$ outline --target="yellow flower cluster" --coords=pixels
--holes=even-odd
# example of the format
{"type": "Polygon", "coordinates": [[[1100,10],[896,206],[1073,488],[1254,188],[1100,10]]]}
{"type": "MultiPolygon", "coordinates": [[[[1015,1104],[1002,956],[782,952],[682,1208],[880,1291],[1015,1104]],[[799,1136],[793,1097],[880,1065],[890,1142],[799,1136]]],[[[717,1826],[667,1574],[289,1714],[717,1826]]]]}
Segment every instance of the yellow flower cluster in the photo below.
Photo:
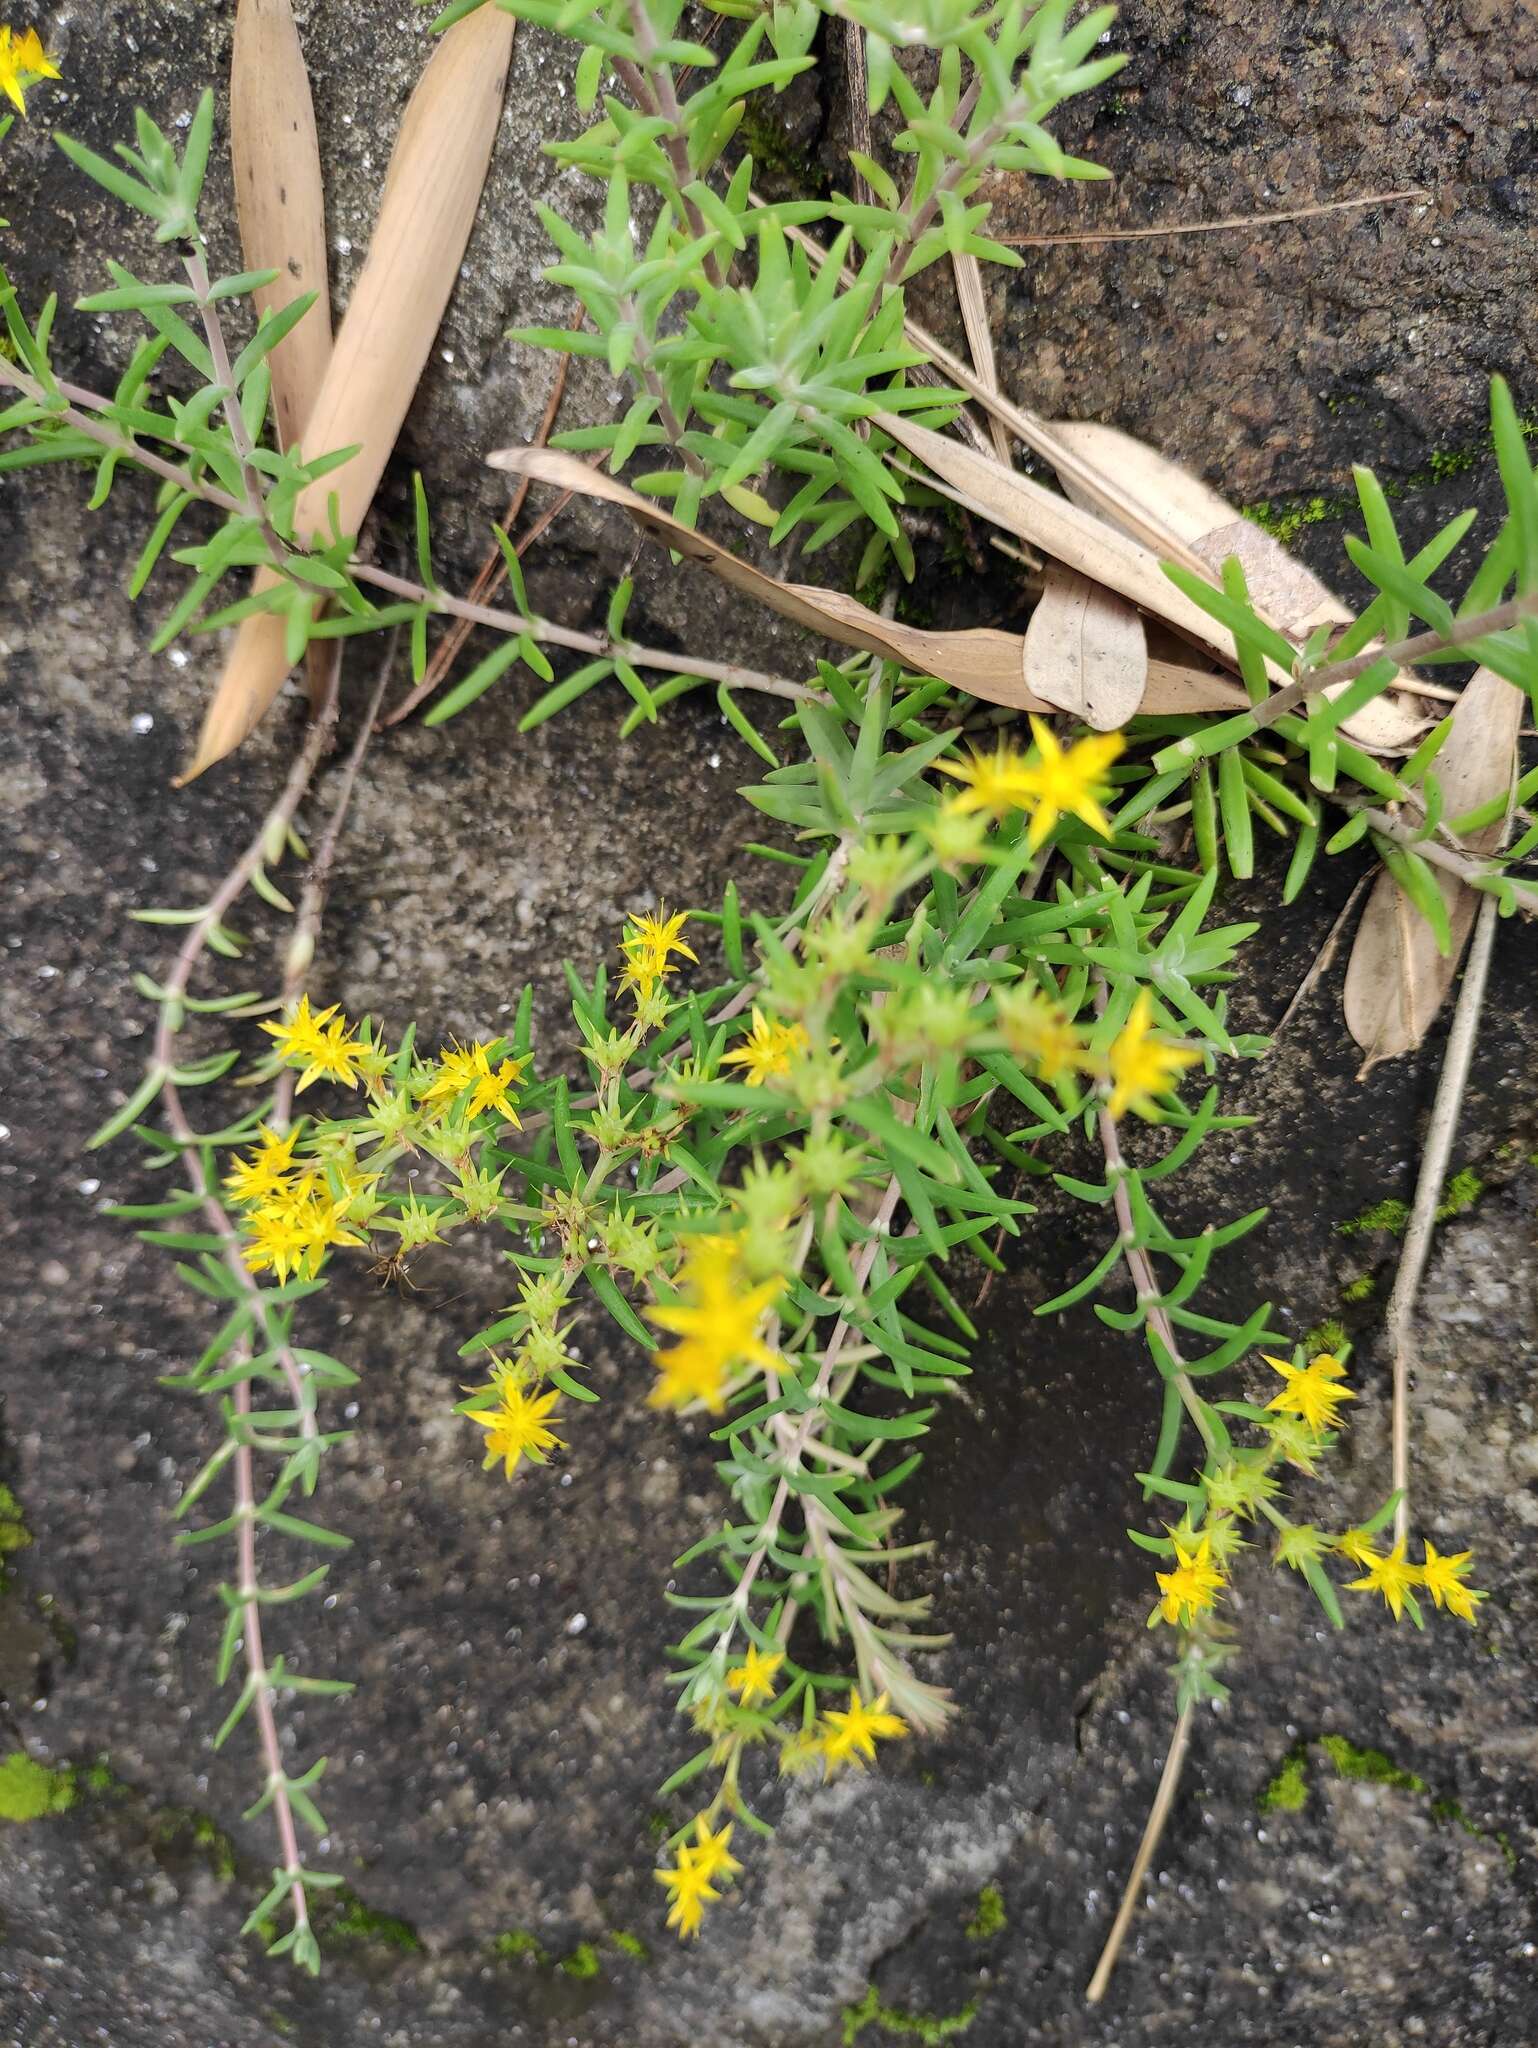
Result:
{"type": "Polygon", "coordinates": [[[620,987],[633,990],[638,1010],[647,1006],[664,984],[667,977],[677,972],[672,954],[696,963],[698,957],[680,935],[689,915],[685,911],[668,915],[663,905],[656,914],[649,913],[630,917],[620,945],[626,964],[620,987]]]}
{"type": "Polygon", "coordinates": [[[1159,1119],[1158,1097],[1170,1090],[1177,1076],[1201,1057],[1194,1049],[1171,1044],[1153,1031],[1152,1000],[1148,989],[1139,992],[1124,1027],[1113,1042],[1109,1054],[1110,1097],[1108,1107],[1112,1119],[1131,1111],[1149,1120],[1159,1119]]]}
{"type": "Polygon", "coordinates": [[[765,1653],[755,1644],[750,1644],[742,1664],[728,1671],[726,1677],[726,1685],[743,1707],[750,1707],[770,1701],[773,1697],[775,1676],[784,1659],[784,1652],[765,1653]]]}
{"type": "Polygon", "coordinates": [[[464,1098],[464,1117],[470,1120],[491,1111],[515,1128],[521,1128],[511,1091],[522,1078],[528,1061],[506,1057],[493,1067],[489,1042],[479,1042],[467,1047],[456,1041],[441,1051],[435,1074],[418,1098],[425,1104],[440,1102],[447,1106],[464,1098]]]}
{"type": "Polygon", "coordinates": [[[756,1005],[751,1009],[751,1032],[735,1049],[723,1056],[722,1066],[741,1065],[746,1085],[759,1087],[790,1072],[793,1058],[809,1049],[810,1039],[804,1026],[797,1022],[788,1023],[769,1017],[756,1005]]]}
{"type": "MultiPolygon", "coordinates": [[[[885,1693],[865,1704],[857,1688],[851,1688],[847,1709],[828,1709],[808,1728],[782,1740],[781,1769],[790,1774],[820,1764],[829,1778],[846,1765],[862,1769],[875,1758],[877,1741],[901,1737],[908,1732],[905,1722],[889,1709],[885,1693]]],[[[721,1801],[694,1818],[695,1839],[681,1842],[673,1867],[660,1867],[655,1874],[670,1894],[667,1924],[685,1938],[698,1935],[705,1906],[719,1899],[718,1881],[733,1879],[743,1866],[729,1852],[732,1824],[714,1833],[711,1826],[721,1801]]],[[[727,1685],[744,1707],[772,1700],[774,1677],[784,1659],[781,1652],[764,1653],[751,1644],[741,1665],[727,1673],[727,1685]]]]}
{"type": "Polygon", "coordinates": [[[330,1247],[361,1245],[364,1241],[348,1223],[352,1212],[370,1202],[377,1179],[350,1161],[338,1161],[325,1168],[316,1160],[294,1158],[298,1129],[281,1134],[260,1125],[256,1150],[238,1159],[223,1183],[228,1196],[244,1211],[243,1224],[248,1240],[243,1249],[244,1262],[252,1272],[272,1271],[280,1284],[290,1278],[313,1279],[330,1247]]]}
{"type": "Polygon", "coordinates": [[[964,784],[949,800],[945,809],[957,817],[983,813],[999,821],[1015,810],[1025,810],[1030,818],[1026,845],[1032,853],[1043,844],[1062,815],[1072,816],[1108,838],[1112,827],[1101,806],[1109,768],[1124,749],[1121,733],[1091,735],[1064,749],[1048,725],[1033,715],[1030,721],[1035,747],[1029,754],[1001,736],[992,754],[975,754],[968,762],[937,762],[939,770],[964,784]]]}
{"type": "Polygon", "coordinates": [[[1344,1384],[1346,1367],[1338,1356],[1326,1350],[1304,1364],[1261,1354],[1285,1384],[1266,1407],[1268,1448],[1245,1452],[1208,1475],[1205,1484],[1210,1518],[1199,1533],[1185,1526],[1169,1531],[1175,1554],[1174,1570],[1156,1575],[1161,1596],[1148,1621],[1191,1627],[1226,1588],[1228,1562],[1244,1545],[1237,1518],[1264,1512],[1281,1532],[1275,1561],[1311,1575],[1331,1550],[1361,1569],[1363,1575],[1346,1583],[1348,1590],[1380,1593],[1396,1621],[1407,1611],[1418,1626],[1422,1618],[1415,1592],[1423,1589],[1436,1606],[1473,1625],[1485,1593],[1464,1583],[1473,1562],[1471,1551],[1445,1556],[1427,1541],[1423,1563],[1412,1563],[1403,1540],[1381,1552],[1369,1529],[1353,1529],[1334,1539],[1310,1524],[1292,1524],[1268,1504],[1277,1487],[1264,1468],[1277,1456],[1309,1473],[1318,1454],[1327,1448],[1343,1403],[1358,1397],[1344,1384]]]}
{"type": "Polygon", "coordinates": [[[1311,1433],[1318,1435],[1336,1428],[1340,1403],[1358,1398],[1344,1383],[1345,1367],[1333,1353],[1324,1352],[1317,1355],[1303,1368],[1267,1354],[1261,1354],[1266,1363],[1284,1379],[1284,1387],[1267,1405],[1268,1411],[1296,1415],[1311,1433]]]}
{"type": "Polygon", "coordinates": [[[681,1939],[698,1936],[705,1906],[721,1898],[718,1881],[731,1882],[744,1866],[729,1852],[733,1823],[713,1833],[706,1813],[695,1816],[695,1840],[683,1842],[678,1849],[674,1867],[657,1869],[656,1878],[668,1890],[669,1902],[667,1925],[676,1928],[681,1939]]]}
{"type": "Polygon", "coordinates": [[[1477,1607],[1488,1594],[1463,1583],[1473,1564],[1472,1551],[1443,1556],[1430,1541],[1424,1542],[1424,1561],[1417,1566],[1407,1558],[1405,1541],[1398,1542],[1386,1553],[1379,1552],[1361,1531],[1351,1531],[1337,1542],[1336,1549],[1363,1568],[1363,1576],[1348,1583],[1348,1589],[1380,1593],[1396,1622],[1407,1608],[1418,1625],[1421,1617],[1414,1589],[1427,1591],[1437,1609],[1444,1609],[1471,1625],[1477,1624],[1477,1607]]]}
{"type": "Polygon", "coordinates": [[[397,1086],[390,1082],[391,1055],[379,1036],[355,1031],[335,1004],[317,1012],[303,995],[281,1021],[264,1023],[280,1064],[299,1074],[298,1093],[320,1080],[368,1092],[368,1111],[352,1123],[314,1125],[301,1146],[297,1128],[282,1135],[262,1126],[256,1151],[236,1160],[224,1183],[231,1201],[244,1211],[245,1260],[251,1270],[312,1279],[330,1247],[363,1244],[359,1230],[368,1226],[389,1230],[399,1238],[399,1254],[442,1240],[441,1225],[486,1213],[495,1204],[495,1177],[469,1167],[472,1126],[485,1117],[518,1126],[515,1089],[528,1062],[501,1055],[502,1040],[450,1043],[435,1061],[413,1063],[397,1086]],[[458,1206],[424,1205],[413,1191],[404,1202],[389,1207],[377,1193],[383,1174],[360,1164],[358,1153],[367,1144],[381,1145],[380,1164],[421,1147],[459,1172],[458,1206]]]}
{"type": "Polygon", "coordinates": [[[62,74],[47,55],[35,27],[20,32],[0,24],[0,89],[22,114],[26,114],[25,91],[43,79],[58,79],[62,74]]]}
{"type": "Polygon", "coordinates": [[[857,1688],[851,1687],[847,1708],[824,1710],[815,1723],[787,1739],[781,1752],[781,1770],[794,1774],[819,1765],[829,1779],[847,1765],[862,1769],[875,1759],[875,1741],[902,1737],[908,1733],[907,1724],[890,1709],[885,1692],[866,1704],[857,1688]]]}
{"type": "Polygon", "coordinates": [[[744,1245],[740,1235],[700,1235],[687,1242],[676,1282],[680,1300],[647,1310],[647,1319],[680,1341],[673,1349],[653,1355],[660,1376],[649,1397],[652,1405],[680,1408],[698,1400],[712,1413],[722,1412],[732,1371],[754,1366],[776,1373],[783,1362],[761,1337],[762,1324],[786,1284],[777,1276],[752,1285],[744,1270],[744,1245]]]}

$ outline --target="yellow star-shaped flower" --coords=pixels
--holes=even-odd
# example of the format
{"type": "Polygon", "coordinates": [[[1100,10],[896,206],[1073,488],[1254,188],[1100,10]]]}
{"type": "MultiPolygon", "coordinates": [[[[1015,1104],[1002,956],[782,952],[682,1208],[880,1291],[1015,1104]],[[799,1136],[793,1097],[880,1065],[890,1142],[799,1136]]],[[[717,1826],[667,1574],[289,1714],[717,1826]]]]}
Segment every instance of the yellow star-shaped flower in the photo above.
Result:
{"type": "Polygon", "coordinates": [[[1349,1590],[1380,1591],[1396,1622],[1407,1607],[1418,1624],[1421,1614],[1411,1589],[1424,1582],[1422,1568],[1407,1560],[1405,1544],[1401,1539],[1387,1555],[1370,1552],[1362,1558],[1366,1575],[1347,1584],[1349,1590]]]}
{"type": "Polygon", "coordinates": [[[1226,1583],[1223,1572],[1212,1560],[1210,1535],[1203,1533],[1198,1541],[1188,1545],[1175,1536],[1176,1567],[1172,1572],[1155,1574],[1162,1598],[1150,1618],[1150,1625],[1161,1617],[1166,1623],[1190,1626],[1200,1613],[1212,1607],[1216,1595],[1226,1583]]]}
{"type": "Polygon", "coordinates": [[[35,27],[18,32],[0,24],[0,91],[26,116],[25,92],[32,85],[44,79],[58,79],[61,73],[46,53],[35,27]]]}
{"type": "Polygon", "coordinates": [[[750,1644],[742,1664],[727,1672],[726,1684],[743,1706],[751,1706],[760,1701],[766,1702],[772,1698],[774,1690],[774,1677],[784,1659],[784,1652],[763,1653],[756,1644],[750,1644]]]}
{"type": "Polygon", "coordinates": [[[880,1694],[868,1705],[862,1702],[859,1691],[851,1687],[848,1710],[829,1710],[822,1716],[823,1728],[819,1745],[829,1776],[846,1764],[861,1768],[875,1757],[875,1740],[900,1737],[908,1733],[906,1723],[888,1709],[887,1694],[880,1694]]]}
{"type": "Polygon", "coordinates": [[[1153,1031],[1152,997],[1146,988],[1139,991],[1125,1025],[1110,1047],[1109,1066],[1112,1086],[1108,1112],[1115,1119],[1130,1110],[1148,1120],[1157,1121],[1160,1114],[1157,1098],[1170,1090],[1179,1074],[1201,1058],[1195,1050],[1168,1042],[1153,1031]]]}

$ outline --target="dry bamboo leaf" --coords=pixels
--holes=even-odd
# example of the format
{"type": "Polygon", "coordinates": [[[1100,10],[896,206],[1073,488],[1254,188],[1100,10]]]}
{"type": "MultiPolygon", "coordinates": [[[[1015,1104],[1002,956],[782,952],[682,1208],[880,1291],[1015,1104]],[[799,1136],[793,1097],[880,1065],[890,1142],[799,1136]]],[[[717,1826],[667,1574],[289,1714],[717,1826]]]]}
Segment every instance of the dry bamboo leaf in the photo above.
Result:
{"type": "Polygon", "coordinates": [[[618,505],[652,538],[784,617],[828,639],[902,662],[908,669],[934,676],[986,701],[1043,713],[1051,707],[1025,687],[1022,668],[1023,642],[1019,636],[992,629],[934,632],[887,620],[837,591],[778,581],[677,520],[609,475],[564,452],[518,445],[489,455],[489,465],[618,505]]]}
{"type": "Polygon", "coordinates": [[[331,367],[304,436],[307,451],[317,454],[358,444],[359,454],[307,488],[296,505],[295,528],[300,535],[330,535],[332,500],[341,533],[358,532],[406,415],[459,273],[488,169],[500,120],[516,22],[497,7],[485,7],[446,31],[411,96],[390,163],[368,256],[338,335],[331,367]]]}
{"type": "MultiPolygon", "coordinates": [[[[1448,909],[1452,940],[1448,955],[1439,954],[1430,927],[1386,871],[1378,876],[1358,930],[1345,976],[1344,1008],[1348,1030],[1367,1055],[1361,1071],[1416,1048],[1422,1042],[1451,985],[1477,909],[1478,893],[1439,868],[1434,872],[1448,909]]],[[[1489,670],[1480,667],[1466,685],[1452,714],[1452,726],[1432,769],[1443,786],[1447,816],[1454,817],[1508,791],[1524,699],[1521,692],[1489,670]]],[[[1463,841],[1474,852],[1490,852],[1499,843],[1502,827],[1498,824],[1463,841]]]]}
{"type": "Polygon", "coordinates": [[[955,486],[993,522],[1027,540],[1060,563],[1101,584],[1160,619],[1228,667],[1234,660],[1229,634],[1166,578],[1155,555],[1135,540],[1041,486],[942,435],[897,415],[876,414],[876,423],[938,475],[955,486]]]}
{"type": "Polygon", "coordinates": [[[308,291],[316,294],[316,303],[268,357],[280,445],[286,449],[298,439],[319,395],[333,350],[322,173],[309,79],[289,0],[240,0],[235,26],[231,72],[231,152],[243,255],[247,270],[277,269],[278,280],[253,294],[258,310],[277,312],[308,291]]]}
{"type": "MultiPolygon", "coordinates": [[[[1231,524],[1238,515],[1226,500],[1197,476],[1136,437],[1114,427],[1092,422],[1052,421],[1052,433],[1087,466],[1115,469],[1125,495],[1156,508],[1170,531],[1189,546],[1219,526],[1231,524]]],[[[1086,509],[1099,509],[1074,472],[1059,472],[1065,494],[1086,509]]],[[[1134,538],[1140,537],[1123,515],[1107,508],[1100,515],[1134,538]]]]}
{"type": "MultiPolygon", "coordinates": [[[[1139,709],[1148,680],[1148,652],[1141,614],[1123,598],[1058,564],[1048,565],[1042,595],[1027,629],[1025,659],[1028,686],[1058,708],[1103,731],[1118,728],[1139,709]]],[[[973,364],[980,380],[992,391],[1000,389],[980,263],[972,254],[959,250],[951,255],[958,299],[973,364]]],[[[988,428],[995,456],[1006,469],[1013,469],[1011,435],[995,413],[988,414],[988,428]]]]}
{"type": "MultiPolygon", "coordinates": [[[[310,83],[289,0],[239,0],[231,64],[231,153],[244,265],[249,270],[278,270],[278,280],[253,294],[259,312],[278,312],[298,297],[313,291],[316,302],[268,358],[279,444],[286,449],[297,441],[319,394],[333,350],[323,183],[310,83]]],[[[215,694],[237,704],[274,696],[288,670],[283,621],[262,613],[241,623],[215,694]]],[[[335,648],[314,647],[307,660],[312,711],[324,693],[335,648]]],[[[252,589],[268,588],[276,579],[270,572],[257,575],[252,589]]]]}
{"type": "MultiPolygon", "coordinates": [[[[302,439],[314,455],[356,445],[359,453],[300,493],[293,522],[299,536],[328,536],[334,507],[337,526],[343,533],[357,533],[395,443],[457,277],[494,146],[516,25],[513,17],[489,6],[461,20],[443,35],[408,103],[388,172],[369,254],[337,336],[329,367],[302,439]]],[[[239,745],[269,709],[287,671],[246,667],[226,678],[210,705],[192,762],[179,780],[187,782],[239,745]]]]}
{"type": "MultiPolygon", "coordinates": [[[[489,465],[618,505],[652,538],[784,617],[830,640],[900,661],[911,670],[939,678],[979,698],[1012,708],[1043,713],[1054,708],[1024,684],[1023,641],[1020,636],[992,629],[934,632],[890,621],[836,591],[778,581],[673,518],[601,470],[560,451],[518,445],[488,456],[489,465]]],[[[1238,708],[1246,701],[1243,692],[1223,678],[1205,676],[1177,661],[1151,661],[1144,707],[1151,712],[1238,708]]]]}
{"type": "MultiPolygon", "coordinates": [[[[1318,623],[1349,624],[1354,615],[1327,586],[1262,528],[1246,518],[1201,479],[1145,443],[1117,428],[1089,422],[1055,422],[1052,429],[1083,462],[1115,470],[1125,494],[1159,513],[1207,574],[1218,579],[1224,559],[1233,554],[1242,562],[1254,608],[1283,634],[1301,642],[1318,623]]],[[[1358,745],[1386,755],[1408,751],[1432,722],[1417,705],[1385,693],[1347,721],[1343,729],[1358,745]]],[[[1066,494],[1078,504],[1089,502],[1073,477],[1059,473],[1066,494]]],[[[1123,524],[1116,514],[1105,512],[1113,524],[1123,524]]]]}
{"type": "Polygon", "coordinates": [[[1059,709],[1082,719],[1098,732],[1118,729],[1137,713],[1143,701],[1149,674],[1148,648],[1141,613],[1124,598],[1072,570],[1053,563],[1046,568],[1043,590],[1028,625],[1024,642],[1025,673],[1033,690],[1059,709]]]}

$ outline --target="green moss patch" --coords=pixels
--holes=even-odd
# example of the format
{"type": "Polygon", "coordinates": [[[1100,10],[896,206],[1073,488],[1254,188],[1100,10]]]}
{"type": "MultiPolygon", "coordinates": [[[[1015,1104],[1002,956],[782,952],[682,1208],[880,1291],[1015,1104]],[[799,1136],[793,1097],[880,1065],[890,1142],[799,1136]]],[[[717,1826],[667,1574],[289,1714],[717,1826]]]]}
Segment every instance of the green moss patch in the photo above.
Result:
{"type": "Polygon", "coordinates": [[[1418,1773],[1400,1766],[1381,1750],[1360,1746],[1337,1734],[1328,1734],[1296,1744],[1260,1793],[1257,1803],[1262,1814],[1298,1813],[1306,1806],[1309,1792],[1310,1750],[1317,1749],[1329,1760],[1338,1777],[1350,1781],[1375,1784],[1428,1800],[1431,1817],[1439,1823],[1452,1823],[1472,1837],[1493,1842],[1512,1871],[1516,1868],[1517,1854],[1505,1832],[1488,1830],[1475,1823],[1458,1800],[1432,1795],[1426,1780],[1418,1773]]]}
{"type": "Polygon", "coordinates": [[[50,1767],[38,1763],[18,1749],[6,1755],[0,1762],[0,1820],[16,1824],[23,1824],[67,1810],[73,1805],[76,1795],[75,1773],[68,1766],[50,1767]]]}
{"type": "Polygon", "coordinates": [[[31,1545],[34,1539],[25,1522],[20,1506],[11,1490],[0,1484],[0,1591],[9,1584],[9,1560],[14,1554],[31,1545]]]}
{"type": "Polygon", "coordinates": [[[372,1909],[344,1886],[336,1892],[336,1911],[327,1918],[322,1937],[327,1943],[376,1943],[400,1953],[421,1953],[424,1945],[416,1929],[407,1920],[372,1909]]]}
{"type": "Polygon", "coordinates": [[[867,2027],[876,2026],[891,2034],[915,2039],[928,2048],[965,2033],[977,2016],[978,2004],[975,1999],[968,2001],[958,2012],[948,2015],[926,2015],[883,2004],[876,1985],[871,1985],[862,2000],[845,2008],[843,2014],[842,2048],[852,2048],[867,2027]]]}
{"type": "MultiPolygon", "coordinates": [[[[1361,1214],[1338,1225],[1339,1234],[1350,1236],[1381,1230],[1394,1235],[1403,1235],[1410,1218],[1410,1206],[1399,1199],[1389,1198],[1368,1206],[1361,1214]]],[[[1471,1209],[1484,1191],[1485,1179],[1473,1168],[1465,1167],[1456,1172],[1446,1181],[1435,1214],[1437,1222],[1446,1221],[1471,1209]]]]}
{"type": "Polygon", "coordinates": [[[968,1938],[974,1940],[990,1939],[1002,1931],[1008,1923],[1002,1892],[995,1886],[986,1885],[979,1893],[975,1910],[965,1929],[968,1938]]]}
{"type": "Polygon", "coordinates": [[[504,1960],[514,1960],[526,1957],[541,1965],[546,1964],[549,1959],[546,1951],[536,1936],[528,1929],[512,1928],[496,1936],[491,1945],[493,1953],[504,1960]]]}

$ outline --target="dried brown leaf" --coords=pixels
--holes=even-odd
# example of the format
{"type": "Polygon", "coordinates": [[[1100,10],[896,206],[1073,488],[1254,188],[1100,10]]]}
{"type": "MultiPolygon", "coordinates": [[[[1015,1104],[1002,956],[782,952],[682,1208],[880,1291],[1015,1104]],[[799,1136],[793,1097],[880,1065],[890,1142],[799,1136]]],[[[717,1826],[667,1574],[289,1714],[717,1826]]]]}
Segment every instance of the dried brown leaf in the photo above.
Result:
{"type": "MultiPolygon", "coordinates": [[[[519,445],[498,451],[487,458],[493,467],[621,506],[649,536],[768,608],[823,637],[902,662],[908,669],[940,678],[983,700],[1026,711],[1046,712],[1054,708],[1024,684],[1023,638],[993,629],[935,632],[888,620],[841,593],[813,586],[782,582],[762,572],[707,537],[683,525],[609,475],[564,452],[519,445]]],[[[1150,711],[1233,708],[1247,700],[1223,678],[1205,676],[1172,660],[1149,663],[1149,687],[1143,705],[1150,711]]]]}
{"type": "MultiPolygon", "coordinates": [[[[1478,906],[1478,893],[1439,868],[1434,872],[1448,909],[1453,941],[1448,955],[1439,954],[1430,927],[1386,871],[1379,875],[1359,926],[1346,972],[1344,1008],[1348,1030],[1366,1054],[1363,1073],[1380,1061],[1414,1050],[1423,1040],[1450,988],[1478,906]]],[[[1479,668],[1467,684],[1452,713],[1452,726],[1432,768],[1444,790],[1446,814],[1453,818],[1509,790],[1523,701],[1521,692],[1486,668],[1479,668]]],[[[1502,827],[1498,824],[1462,842],[1474,852],[1491,852],[1499,843],[1502,827]]]]}
{"type": "Polygon", "coordinates": [[[249,270],[278,270],[278,280],[253,294],[258,310],[278,312],[304,293],[316,293],[316,303],[268,357],[280,444],[286,449],[298,439],[320,393],[333,349],[323,183],[310,83],[289,0],[240,0],[235,26],[231,68],[231,153],[244,263],[249,270]]]}
{"type": "Polygon", "coordinates": [[[296,505],[295,528],[300,535],[330,535],[334,500],[337,528],[346,535],[358,532],[406,415],[459,273],[488,169],[500,120],[516,22],[496,7],[485,7],[445,32],[409,101],[389,167],[369,253],[338,335],[330,370],[303,438],[307,453],[319,454],[357,444],[358,455],[306,488],[296,505]]]}
{"type": "Polygon", "coordinates": [[[1142,614],[1125,598],[1068,568],[1052,562],[1046,569],[1041,595],[1027,627],[1024,643],[1025,672],[1031,687],[1056,708],[1081,719],[1100,732],[1118,729],[1137,713],[1143,701],[1149,674],[1148,650],[1142,614]]]}
{"type": "Polygon", "coordinates": [[[988,701],[1043,713],[1051,707],[1025,687],[1022,668],[1023,640],[1017,635],[985,628],[939,633],[886,619],[838,591],[778,581],[672,517],[609,475],[564,452],[518,445],[489,455],[491,466],[620,506],[652,538],[784,617],[825,638],[900,661],[910,669],[936,677],[988,701]]]}
{"type": "MultiPolygon", "coordinates": [[[[305,293],[315,293],[315,303],[268,357],[279,444],[285,449],[297,442],[322,387],[333,348],[323,181],[310,83],[289,0],[239,0],[231,61],[231,155],[244,265],[249,270],[278,270],[278,280],[253,294],[259,312],[277,312],[305,293]]],[[[261,613],[241,623],[214,697],[238,706],[271,699],[288,671],[283,621],[261,613]]],[[[307,663],[312,710],[324,689],[335,649],[314,648],[307,663]]],[[[257,576],[252,589],[268,588],[276,579],[271,572],[257,576]]]]}
{"type": "Polygon", "coordinates": [[[939,433],[897,415],[876,414],[877,424],[936,474],[952,484],[996,524],[1030,542],[1058,562],[1113,591],[1166,623],[1217,661],[1232,665],[1232,643],[1227,633],[1164,576],[1158,557],[1136,540],[1042,486],[939,433]]]}
{"type": "MultiPolygon", "coordinates": [[[[407,105],[385,183],[375,232],[301,443],[311,455],[357,446],[359,453],[300,493],[294,529],[301,537],[328,537],[333,517],[341,533],[357,533],[394,446],[460,269],[495,141],[516,23],[499,9],[489,6],[460,21],[443,35],[407,105]]],[[[275,643],[268,632],[247,641],[251,656],[234,663],[211,701],[192,761],[180,779],[188,781],[238,746],[264,715],[281,687],[288,666],[276,667],[275,643]]]]}
{"type": "MultiPolygon", "coordinates": [[[[981,382],[996,394],[999,387],[985,292],[979,260],[967,251],[953,252],[952,259],[958,302],[974,367],[981,382]]],[[[988,430],[994,451],[1001,463],[1010,466],[1013,460],[1009,433],[997,415],[989,413],[988,430]]]]}
{"type": "MultiPolygon", "coordinates": [[[[1089,422],[1054,422],[1052,428],[1079,461],[1116,474],[1122,493],[1162,517],[1202,570],[1218,581],[1225,558],[1236,555],[1242,564],[1255,608],[1279,631],[1301,642],[1318,623],[1349,624],[1354,614],[1327,586],[1262,528],[1246,518],[1200,478],[1135,437],[1113,427],[1089,422]]],[[[1415,702],[1386,692],[1347,721],[1343,729],[1359,746],[1388,755],[1408,751],[1432,722],[1415,702]]],[[[1088,503],[1079,481],[1060,471],[1063,488],[1076,503],[1088,503]]],[[[1104,512],[1114,525],[1124,523],[1112,511],[1104,512]]]]}

